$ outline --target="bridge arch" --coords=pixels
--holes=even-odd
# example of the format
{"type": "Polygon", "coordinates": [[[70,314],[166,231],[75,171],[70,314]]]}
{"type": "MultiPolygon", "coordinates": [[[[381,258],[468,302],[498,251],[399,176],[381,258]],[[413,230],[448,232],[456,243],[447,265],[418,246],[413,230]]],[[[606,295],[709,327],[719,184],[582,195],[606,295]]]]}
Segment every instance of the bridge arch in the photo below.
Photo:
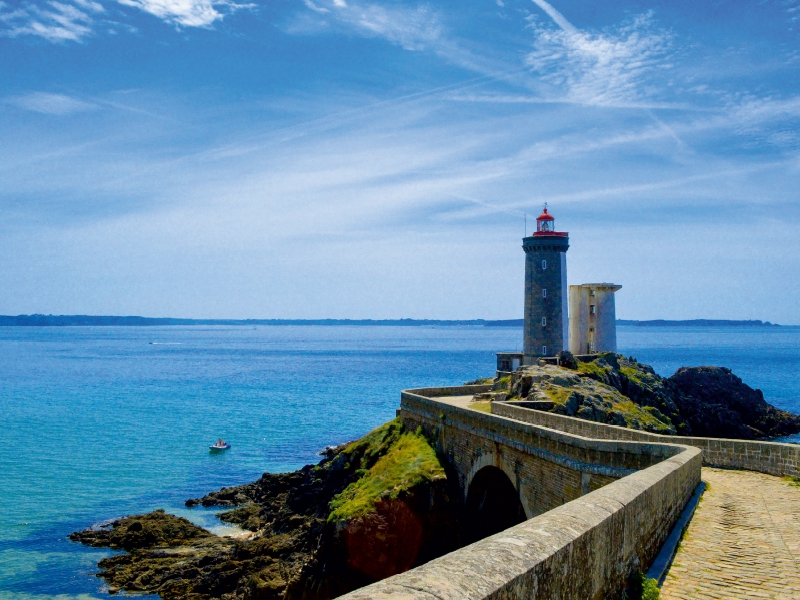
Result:
{"type": "Polygon", "coordinates": [[[503,471],[517,492],[525,514],[526,519],[534,518],[530,502],[524,491],[519,488],[519,479],[515,470],[511,468],[501,454],[494,452],[488,452],[480,455],[473,463],[466,479],[464,490],[464,501],[466,501],[470,487],[478,472],[485,467],[492,466],[496,467],[503,471]]]}
{"type": "Polygon", "coordinates": [[[515,525],[531,517],[529,505],[518,488],[518,478],[500,454],[493,453],[481,455],[474,463],[470,471],[465,488],[465,535],[470,542],[492,535],[515,525]]]}

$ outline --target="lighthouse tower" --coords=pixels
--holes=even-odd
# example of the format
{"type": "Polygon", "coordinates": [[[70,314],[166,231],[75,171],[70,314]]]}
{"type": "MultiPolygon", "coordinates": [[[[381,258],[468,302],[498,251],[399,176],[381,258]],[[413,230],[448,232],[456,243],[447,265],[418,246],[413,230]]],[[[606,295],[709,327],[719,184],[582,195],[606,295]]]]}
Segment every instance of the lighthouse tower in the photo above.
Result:
{"type": "Polygon", "coordinates": [[[523,249],[526,255],[523,360],[523,364],[532,364],[539,356],[554,356],[569,346],[568,325],[568,299],[566,253],[569,247],[568,233],[555,231],[554,219],[545,205],[542,213],[537,219],[537,231],[530,236],[523,239],[523,249]]]}

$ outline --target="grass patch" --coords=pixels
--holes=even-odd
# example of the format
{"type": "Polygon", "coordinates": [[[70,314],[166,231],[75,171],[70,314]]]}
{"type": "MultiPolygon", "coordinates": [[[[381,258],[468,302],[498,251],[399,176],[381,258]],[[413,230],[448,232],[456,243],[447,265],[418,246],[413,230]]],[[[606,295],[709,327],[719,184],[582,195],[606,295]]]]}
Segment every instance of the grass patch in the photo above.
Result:
{"type": "Polygon", "coordinates": [[[464,383],[464,386],[479,385],[486,385],[494,383],[494,378],[479,378],[474,380],[470,381],[464,383]]]}
{"type": "Polygon", "coordinates": [[[486,401],[480,401],[476,402],[469,403],[469,408],[483,412],[490,413],[492,412],[491,407],[492,402],[486,401]]]}
{"type": "Polygon", "coordinates": [[[574,390],[574,388],[560,387],[549,387],[544,390],[545,395],[553,402],[559,404],[565,404],[567,400],[574,390]]]}
{"type": "Polygon", "coordinates": [[[392,446],[397,443],[404,431],[403,425],[397,418],[375,429],[362,438],[347,445],[341,452],[347,459],[348,466],[367,468],[371,467],[380,457],[385,455],[392,446]]]}
{"type": "Polygon", "coordinates": [[[511,383],[511,375],[508,375],[494,380],[493,390],[501,390],[510,389],[511,383]]]}
{"type": "Polygon", "coordinates": [[[660,431],[669,432],[669,424],[661,420],[654,415],[651,407],[642,407],[627,399],[614,403],[613,409],[623,415],[627,423],[631,423],[635,419],[639,421],[648,431],[660,431]]]}
{"type": "Polygon", "coordinates": [[[800,477],[796,476],[786,476],[782,478],[789,483],[789,486],[794,487],[800,487],[800,477]]]}
{"type": "Polygon", "coordinates": [[[584,362],[578,361],[577,366],[578,371],[597,379],[605,379],[611,368],[604,367],[599,365],[595,362],[584,362]]]}
{"type": "Polygon", "coordinates": [[[363,456],[371,455],[378,458],[365,472],[363,476],[332,499],[328,521],[333,522],[348,519],[371,512],[379,500],[396,498],[405,491],[421,483],[445,476],[443,468],[433,449],[419,431],[414,433],[402,431],[402,426],[395,420],[377,429],[342,451],[349,452],[352,446],[357,446],[356,450],[363,451],[363,456]]]}
{"type": "Polygon", "coordinates": [[[632,575],[627,588],[623,596],[624,600],[660,600],[660,591],[656,579],[648,578],[643,573],[637,572],[632,575]]]}
{"type": "Polygon", "coordinates": [[[626,366],[621,366],[619,370],[621,374],[637,385],[642,388],[653,387],[658,383],[658,378],[651,373],[633,366],[628,365],[626,366]]]}
{"type": "Polygon", "coordinates": [[[628,379],[639,385],[641,387],[645,385],[645,383],[641,376],[641,372],[637,369],[633,367],[627,366],[623,366],[619,369],[621,374],[625,375],[628,379]]]}

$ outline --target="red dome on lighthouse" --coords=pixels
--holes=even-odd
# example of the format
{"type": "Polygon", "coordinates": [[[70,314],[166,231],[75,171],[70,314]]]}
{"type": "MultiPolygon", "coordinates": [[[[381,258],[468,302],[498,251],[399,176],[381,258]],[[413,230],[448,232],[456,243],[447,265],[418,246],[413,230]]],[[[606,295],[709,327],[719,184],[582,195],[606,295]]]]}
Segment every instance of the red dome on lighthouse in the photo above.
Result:
{"type": "Polygon", "coordinates": [[[541,214],[536,219],[536,232],[532,235],[556,235],[565,236],[569,234],[558,231],[556,231],[555,223],[556,221],[553,217],[547,210],[547,204],[545,204],[541,214]]]}
{"type": "Polygon", "coordinates": [[[554,217],[548,213],[548,207],[545,205],[541,214],[537,218],[537,231],[532,235],[550,235],[565,236],[569,234],[562,232],[556,232],[554,228],[554,217]]]}

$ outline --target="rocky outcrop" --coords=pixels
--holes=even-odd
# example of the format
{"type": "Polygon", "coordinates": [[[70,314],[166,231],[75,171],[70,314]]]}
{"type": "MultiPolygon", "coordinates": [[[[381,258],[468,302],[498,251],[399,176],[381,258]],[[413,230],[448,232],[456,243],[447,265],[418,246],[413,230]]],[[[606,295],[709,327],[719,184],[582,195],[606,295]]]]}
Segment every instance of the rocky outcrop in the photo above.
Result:
{"type": "Polygon", "coordinates": [[[187,506],[232,507],[218,517],[254,532],[248,539],[222,538],[162,511],[120,519],[110,524],[71,534],[71,539],[90,545],[127,550],[100,562],[100,576],[108,582],[110,591],[155,593],[166,599],[282,599],[303,600],[331,598],[405,570],[459,547],[459,532],[444,471],[433,450],[419,433],[406,431],[394,420],[355,442],[326,450],[320,463],[291,473],[265,474],[257,481],[241,486],[226,488],[186,502],[187,506]]]}
{"type": "Polygon", "coordinates": [[[577,368],[573,369],[547,364],[522,367],[513,374],[508,384],[509,400],[525,399],[529,402],[536,402],[542,409],[583,419],[664,434],[675,434],[676,430],[669,417],[657,407],[635,402],[621,391],[624,387],[618,364],[614,366],[604,360],[594,363],[576,362],[577,368]]]}
{"type": "Polygon", "coordinates": [[[667,380],[667,387],[672,391],[675,402],[686,424],[686,429],[696,436],[709,437],[723,437],[741,439],[758,439],[800,433],[800,417],[776,408],[765,401],[761,390],[750,388],[727,368],[713,367],[701,367],[689,368],[683,367],[667,380]]]}
{"type": "Polygon", "coordinates": [[[95,547],[105,547],[130,551],[136,549],[157,546],[167,548],[189,545],[199,545],[216,538],[213,534],[193,524],[187,519],[168,514],[161,509],[148,514],[130,516],[96,526],[86,530],[70,534],[70,539],[95,547]]]}
{"type": "Polygon", "coordinates": [[[562,353],[559,359],[560,366],[545,364],[521,367],[510,377],[496,380],[490,400],[522,400],[538,403],[532,407],[589,420],[657,433],[740,439],[755,439],[772,437],[800,432],[800,417],[778,409],[766,402],[761,391],[750,388],[728,369],[717,367],[684,367],[668,378],[662,378],[649,366],[638,362],[634,358],[610,353],[601,354],[591,360],[576,360],[570,353],[562,353]]]}

